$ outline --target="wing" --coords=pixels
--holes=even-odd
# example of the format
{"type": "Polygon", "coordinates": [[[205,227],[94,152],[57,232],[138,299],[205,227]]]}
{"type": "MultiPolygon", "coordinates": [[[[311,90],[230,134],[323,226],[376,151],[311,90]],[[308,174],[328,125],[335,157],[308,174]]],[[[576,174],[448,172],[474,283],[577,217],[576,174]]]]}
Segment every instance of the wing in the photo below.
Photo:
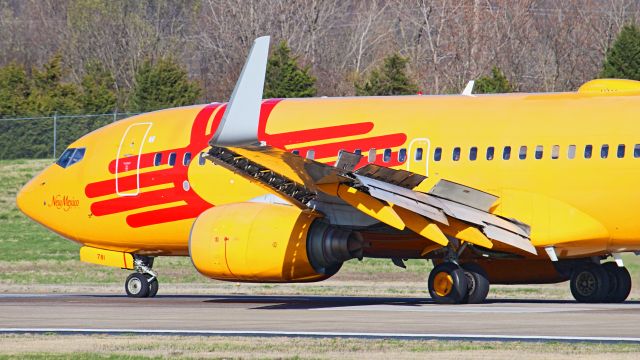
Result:
{"type": "Polygon", "coordinates": [[[264,36],[255,41],[219,127],[209,143],[212,147],[207,156],[211,161],[255,182],[301,208],[311,207],[318,202],[346,203],[354,209],[398,230],[409,229],[442,246],[446,246],[452,238],[491,249],[495,241],[535,255],[537,250],[531,245],[529,228],[516,221],[491,214],[490,207],[498,200],[495,196],[463,185],[444,180],[432,179],[411,172],[386,168],[371,164],[355,171],[355,165],[360,161],[361,155],[341,151],[335,166],[330,166],[258,142],[258,117],[262,96],[269,38],[264,36]],[[425,182],[432,182],[429,192],[421,192],[413,189],[425,182]]]}

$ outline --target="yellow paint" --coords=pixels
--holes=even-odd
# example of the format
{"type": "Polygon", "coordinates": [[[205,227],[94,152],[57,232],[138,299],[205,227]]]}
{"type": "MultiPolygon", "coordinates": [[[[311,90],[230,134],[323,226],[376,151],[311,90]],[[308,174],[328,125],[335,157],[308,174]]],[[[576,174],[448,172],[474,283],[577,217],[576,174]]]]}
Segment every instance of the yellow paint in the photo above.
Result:
{"type": "Polygon", "coordinates": [[[452,218],[448,218],[449,226],[443,226],[442,231],[446,234],[455,238],[490,249],[493,248],[493,242],[489,239],[477,228],[452,218]]]}
{"type": "Polygon", "coordinates": [[[80,250],[80,260],[84,262],[127,269],[134,269],[133,258],[132,254],[120,252],[83,246],[80,250]]]}
{"type": "Polygon", "coordinates": [[[623,93],[634,93],[640,95],[640,82],[632,80],[620,79],[595,79],[584,84],[578,89],[578,93],[610,94],[623,93]]]}
{"type": "Polygon", "coordinates": [[[392,208],[398,215],[408,228],[422,236],[442,246],[448,246],[449,241],[438,225],[415,213],[401,207],[393,205],[392,208]]]}
{"type": "MultiPolygon", "coordinates": [[[[373,129],[366,134],[328,134],[325,139],[311,142],[327,144],[355,138],[361,139],[404,133],[406,141],[389,147],[410,149],[408,156],[412,159],[414,147],[424,150],[423,160],[406,162],[395,167],[430,176],[416,191],[429,191],[435,179],[445,179],[498,195],[501,200],[491,211],[506,217],[517,219],[531,226],[533,243],[537,246],[556,246],[560,257],[593,256],[611,252],[640,250],[640,223],[634,210],[640,202],[637,185],[640,181],[640,158],[633,157],[635,144],[640,143],[638,113],[640,98],[635,91],[638,83],[600,81],[586,86],[581,92],[553,94],[514,94],[466,96],[425,96],[286,99],[274,107],[265,130],[271,134],[359,123],[373,123],[373,129]],[[609,158],[599,158],[602,144],[609,144],[609,158]],[[584,159],[585,145],[593,145],[593,158],[584,159]],[[616,158],[618,144],[625,144],[625,158],[616,158]],[[504,146],[511,146],[511,160],[502,160],[504,146]],[[521,146],[527,146],[527,158],[521,161],[517,155],[521,146]],[[543,146],[543,159],[534,159],[535,146],[543,146]],[[461,150],[461,160],[454,161],[451,154],[459,146],[461,150]],[[477,160],[469,160],[471,147],[477,147],[477,160]],[[494,157],[489,161],[485,155],[489,147],[494,147],[494,157]],[[559,146],[559,158],[551,159],[553,146],[559,146]],[[440,162],[433,159],[437,148],[443,153],[440,162]],[[575,146],[575,158],[568,158],[569,146],[575,146]],[[599,89],[619,89],[615,94],[601,93],[599,89]]],[[[127,128],[137,123],[152,123],[147,135],[139,134],[127,152],[132,153],[140,144],[145,154],[184,148],[190,144],[192,126],[197,114],[204,108],[200,105],[148,113],[113,123],[74,142],[70,147],[86,147],[86,155],[82,161],[65,169],[53,164],[29,182],[21,191],[17,201],[19,208],[33,219],[70,240],[93,247],[147,255],[187,255],[189,233],[196,216],[138,227],[130,226],[131,216],[155,209],[173,209],[165,203],[98,216],[90,208],[94,202],[120,197],[115,193],[89,198],[85,192],[88,184],[116,179],[108,165],[116,156],[127,128]]],[[[244,202],[269,192],[263,187],[209,162],[199,166],[197,153],[207,150],[206,140],[212,135],[207,133],[200,149],[192,149],[193,159],[183,179],[141,187],[140,194],[127,199],[134,202],[148,191],[168,188],[172,204],[188,204],[184,185],[205,202],[200,208],[244,202]]],[[[408,226],[422,236],[438,241],[436,233],[400,216],[389,206],[349,188],[334,189],[363,211],[399,229],[408,226]]],[[[489,247],[488,241],[475,231],[439,226],[442,233],[489,247]]],[[[178,172],[183,166],[179,157],[174,168],[167,165],[139,170],[142,177],[163,170],[178,172]]],[[[271,160],[265,160],[284,175],[300,180],[295,170],[271,160]]],[[[136,170],[128,169],[122,176],[136,174],[136,170]]],[[[211,124],[218,109],[206,121],[211,124]]],[[[287,148],[293,149],[300,144],[289,144],[287,148]]],[[[365,156],[369,150],[360,145],[365,156]]],[[[385,149],[376,145],[378,154],[385,149]]],[[[330,154],[321,161],[335,157],[330,154]]]]}
{"type": "Polygon", "coordinates": [[[405,228],[405,224],[392,207],[374,198],[373,197],[354,188],[346,185],[340,184],[337,190],[337,195],[343,200],[362,212],[384,223],[397,229],[402,230],[405,228]]]}
{"type": "Polygon", "coordinates": [[[306,251],[306,238],[309,227],[317,215],[309,212],[303,212],[293,206],[258,203],[238,203],[211,208],[199,216],[195,222],[191,233],[190,250],[192,261],[197,270],[204,275],[215,279],[237,281],[290,282],[301,282],[322,280],[327,277],[316,272],[308,261],[306,251]]]}
{"type": "Polygon", "coordinates": [[[446,272],[438,272],[434,277],[434,290],[438,296],[443,297],[449,295],[453,287],[453,279],[451,275],[446,272]]]}

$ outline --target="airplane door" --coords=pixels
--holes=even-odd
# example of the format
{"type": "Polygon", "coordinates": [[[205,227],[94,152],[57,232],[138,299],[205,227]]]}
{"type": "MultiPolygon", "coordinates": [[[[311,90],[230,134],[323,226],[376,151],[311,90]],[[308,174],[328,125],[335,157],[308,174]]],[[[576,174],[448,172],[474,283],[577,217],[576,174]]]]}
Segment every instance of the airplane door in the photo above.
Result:
{"type": "Polygon", "coordinates": [[[144,144],[152,124],[147,122],[144,123],[136,123],[129,126],[126,130],[121,140],[117,155],[115,168],[116,184],[116,193],[120,196],[135,196],[139,194],[140,188],[140,160],[144,144]],[[135,182],[131,187],[131,176],[135,176],[135,182]]]}
{"type": "Polygon", "coordinates": [[[407,170],[422,175],[429,176],[429,162],[431,146],[429,138],[418,138],[411,141],[409,145],[409,152],[407,156],[407,170]]]}

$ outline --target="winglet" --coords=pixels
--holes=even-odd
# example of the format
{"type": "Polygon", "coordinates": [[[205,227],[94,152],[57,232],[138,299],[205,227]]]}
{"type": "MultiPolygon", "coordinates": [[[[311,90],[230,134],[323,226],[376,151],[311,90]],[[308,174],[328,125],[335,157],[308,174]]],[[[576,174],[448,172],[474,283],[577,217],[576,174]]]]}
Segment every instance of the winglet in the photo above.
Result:
{"type": "Polygon", "coordinates": [[[210,145],[232,146],[253,144],[257,142],[259,117],[263,92],[270,39],[268,35],[255,40],[230,99],[224,115],[216,132],[210,141],[210,145]]]}
{"type": "Polygon", "coordinates": [[[475,82],[476,81],[472,80],[470,81],[469,81],[461,94],[461,95],[468,96],[475,96],[472,94],[475,82]]]}

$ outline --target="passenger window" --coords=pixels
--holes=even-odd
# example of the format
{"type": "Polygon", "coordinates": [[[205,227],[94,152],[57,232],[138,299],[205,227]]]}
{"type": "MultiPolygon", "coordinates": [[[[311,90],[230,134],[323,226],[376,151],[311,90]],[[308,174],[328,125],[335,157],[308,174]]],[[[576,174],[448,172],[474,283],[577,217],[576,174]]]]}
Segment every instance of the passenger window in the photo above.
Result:
{"type": "Polygon", "coordinates": [[[554,159],[558,159],[559,157],[559,151],[560,153],[559,145],[553,145],[552,150],[551,158],[554,159]]]}
{"type": "Polygon", "coordinates": [[[174,166],[176,161],[176,154],[177,153],[173,152],[169,154],[168,163],[170,166],[174,166]]]}
{"type": "Polygon", "coordinates": [[[183,157],[183,164],[184,166],[188,166],[190,164],[191,160],[191,154],[190,152],[186,152],[183,157]]]}
{"type": "Polygon", "coordinates": [[[158,166],[161,165],[162,159],[162,154],[160,153],[156,153],[154,156],[154,166],[158,166]]]}
{"type": "Polygon", "coordinates": [[[460,147],[454,147],[452,155],[453,161],[459,161],[460,159],[460,154],[461,150],[460,147]]]}
{"type": "Polygon", "coordinates": [[[602,159],[606,159],[608,156],[609,150],[609,146],[605,144],[606,145],[602,145],[601,150],[601,157],[602,159]]]}
{"type": "Polygon", "coordinates": [[[415,160],[417,161],[421,161],[423,157],[423,149],[421,148],[417,148],[415,154],[415,160]]]}
{"type": "Polygon", "coordinates": [[[521,146],[520,149],[519,154],[519,158],[520,160],[524,160],[526,159],[527,151],[527,147],[525,146],[521,146]]]}
{"type": "Polygon", "coordinates": [[[385,149],[383,155],[383,162],[389,162],[391,159],[391,153],[392,153],[391,149],[385,149]]]}
{"type": "Polygon", "coordinates": [[[369,150],[368,158],[368,162],[370,163],[374,163],[376,159],[376,150],[377,149],[373,148],[369,150]]]}
{"type": "MultiPolygon", "coordinates": [[[[308,150],[306,154],[306,158],[309,159],[313,160],[315,157],[315,150],[308,150]]],[[[356,153],[359,155],[360,155],[360,153],[356,153]]]]}
{"type": "Polygon", "coordinates": [[[586,145],[585,147],[584,154],[584,158],[586,159],[590,159],[592,156],[592,152],[593,146],[591,145],[586,145]]]}
{"type": "Polygon", "coordinates": [[[203,152],[202,151],[199,155],[199,157],[198,162],[200,166],[206,165],[205,164],[206,160],[204,156],[206,154],[203,152]]]}
{"type": "Polygon", "coordinates": [[[398,161],[401,162],[405,162],[406,160],[406,149],[400,149],[398,153],[398,161]]]}
{"type": "Polygon", "coordinates": [[[634,147],[634,158],[636,158],[640,157],[640,144],[636,144],[634,147]]]}
{"type": "Polygon", "coordinates": [[[493,146],[489,147],[488,146],[486,153],[486,159],[489,160],[493,160],[494,156],[494,152],[495,150],[493,146]]]}
{"type": "Polygon", "coordinates": [[[505,146],[503,152],[503,160],[509,160],[510,158],[511,151],[511,147],[509,146],[505,146]]]}
{"type": "Polygon", "coordinates": [[[434,161],[440,161],[441,159],[442,153],[442,149],[441,147],[437,147],[434,152],[434,161]]]}
{"type": "Polygon", "coordinates": [[[620,158],[624,158],[625,154],[625,145],[623,144],[619,144],[617,150],[617,157],[620,158]]]}
{"type": "Polygon", "coordinates": [[[535,159],[539,159],[538,160],[542,159],[543,155],[543,146],[541,145],[537,145],[535,151],[535,159]]]}
{"type": "Polygon", "coordinates": [[[477,147],[471,147],[470,150],[469,155],[469,159],[473,161],[477,159],[477,147]]]}
{"type": "Polygon", "coordinates": [[[576,145],[569,145],[568,149],[567,154],[568,159],[574,159],[576,154],[576,145]]]}

